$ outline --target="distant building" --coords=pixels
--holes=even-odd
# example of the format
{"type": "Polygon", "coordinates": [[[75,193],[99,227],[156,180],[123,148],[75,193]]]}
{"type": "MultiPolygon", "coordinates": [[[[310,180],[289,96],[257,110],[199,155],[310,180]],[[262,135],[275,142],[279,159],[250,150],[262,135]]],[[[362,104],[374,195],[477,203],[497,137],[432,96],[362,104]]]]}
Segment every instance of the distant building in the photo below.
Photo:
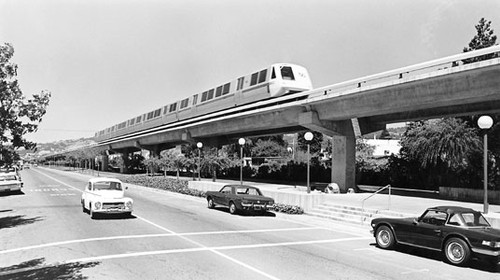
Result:
{"type": "Polygon", "coordinates": [[[374,157],[378,157],[389,156],[392,154],[397,155],[399,155],[400,149],[401,149],[400,140],[390,139],[365,139],[365,140],[367,144],[375,147],[373,154],[374,157]]]}

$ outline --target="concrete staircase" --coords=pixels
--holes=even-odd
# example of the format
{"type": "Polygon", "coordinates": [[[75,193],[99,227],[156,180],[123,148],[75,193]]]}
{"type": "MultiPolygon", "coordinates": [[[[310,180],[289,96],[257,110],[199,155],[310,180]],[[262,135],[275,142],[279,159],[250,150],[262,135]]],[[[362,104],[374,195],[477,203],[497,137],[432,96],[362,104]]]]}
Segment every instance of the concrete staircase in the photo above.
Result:
{"type": "Polygon", "coordinates": [[[394,211],[373,209],[368,208],[362,209],[361,207],[337,204],[333,202],[326,202],[322,204],[317,206],[309,211],[306,212],[307,215],[335,220],[337,221],[361,225],[370,226],[371,219],[378,217],[394,217],[396,218],[412,216],[411,214],[395,212],[394,211]]]}

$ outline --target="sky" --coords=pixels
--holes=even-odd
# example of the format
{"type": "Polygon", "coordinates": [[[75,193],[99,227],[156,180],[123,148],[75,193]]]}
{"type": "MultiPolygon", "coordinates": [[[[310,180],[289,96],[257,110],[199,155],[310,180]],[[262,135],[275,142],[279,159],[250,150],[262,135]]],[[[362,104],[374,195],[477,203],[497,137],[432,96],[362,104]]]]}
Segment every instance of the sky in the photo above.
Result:
{"type": "Polygon", "coordinates": [[[315,88],[460,53],[476,33],[475,26],[482,17],[491,20],[495,34],[500,34],[500,1],[492,0],[418,0],[189,0],[0,0],[0,44],[11,43],[16,51],[11,61],[18,65],[18,81],[26,98],[45,89],[52,93],[48,109],[37,132],[26,136],[28,140],[43,143],[93,136],[95,132],[173,102],[214,87],[278,62],[296,63],[307,68],[315,88]]]}

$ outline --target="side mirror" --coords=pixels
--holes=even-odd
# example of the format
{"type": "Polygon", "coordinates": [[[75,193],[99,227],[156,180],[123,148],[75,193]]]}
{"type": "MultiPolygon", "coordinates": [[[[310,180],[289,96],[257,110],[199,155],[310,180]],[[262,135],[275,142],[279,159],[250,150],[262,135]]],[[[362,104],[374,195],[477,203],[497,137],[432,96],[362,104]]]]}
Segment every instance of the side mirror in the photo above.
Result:
{"type": "Polygon", "coordinates": [[[419,221],[415,218],[413,221],[413,225],[417,225],[419,221]]]}
{"type": "Polygon", "coordinates": [[[125,190],[128,190],[128,186],[125,186],[125,190]]]}

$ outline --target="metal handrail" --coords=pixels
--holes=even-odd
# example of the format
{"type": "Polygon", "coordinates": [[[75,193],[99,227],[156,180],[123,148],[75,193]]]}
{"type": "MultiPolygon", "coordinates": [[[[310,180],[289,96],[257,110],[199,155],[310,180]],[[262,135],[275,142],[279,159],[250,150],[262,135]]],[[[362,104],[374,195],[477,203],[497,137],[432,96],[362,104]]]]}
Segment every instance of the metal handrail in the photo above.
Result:
{"type": "Polygon", "coordinates": [[[388,206],[388,210],[390,210],[391,202],[391,190],[392,188],[390,184],[389,184],[375,192],[366,198],[362,200],[362,212],[364,212],[364,202],[368,199],[372,197],[386,189],[389,189],[388,206]]]}

